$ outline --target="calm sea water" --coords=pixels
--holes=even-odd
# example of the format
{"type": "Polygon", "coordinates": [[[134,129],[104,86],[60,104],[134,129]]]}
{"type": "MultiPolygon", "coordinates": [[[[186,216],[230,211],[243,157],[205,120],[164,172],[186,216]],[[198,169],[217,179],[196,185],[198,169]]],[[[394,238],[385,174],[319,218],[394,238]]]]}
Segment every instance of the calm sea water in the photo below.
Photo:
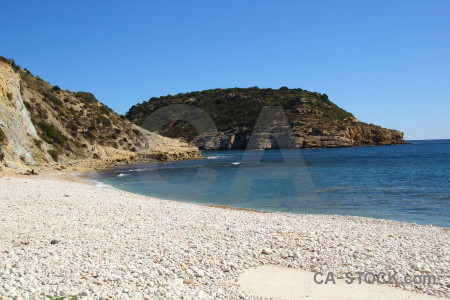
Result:
{"type": "Polygon", "coordinates": [[[110,185],[123,190],[161,198],[215,205],[222,205],[264,210],[299,213],[353,215],[450,227],[450,140],[434,140],[432,141],[413,141],[408,145],[329,149],[246,151],[203,151],[207,159],[176,162],[140,164],[127,165],[89,175],[93,179],[102,184],[110,185]]]}

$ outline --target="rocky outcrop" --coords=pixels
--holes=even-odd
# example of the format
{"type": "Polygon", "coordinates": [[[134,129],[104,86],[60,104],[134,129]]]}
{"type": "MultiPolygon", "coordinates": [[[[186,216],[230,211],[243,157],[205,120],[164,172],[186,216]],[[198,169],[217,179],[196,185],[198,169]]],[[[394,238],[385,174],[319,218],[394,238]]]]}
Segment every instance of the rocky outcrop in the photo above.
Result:
{"type": "MultiPolygon", "coordinates": [[[[325,148],[348,147],[375,145],[383,145],[404,144],[403,135],[400,131],[389,131],[373,133],[362,129],[359,132],[341,136],[337,135],[299,135],[294,134],[293,138],[294,148],[325,148]]],[[[257,135],[253,137],[254,143],[249,147],[248,143],[252,135],[244,136],[238,134],[239,138],[236,138],[236,134],[219,132],[213,135],[202,135],[195,138],[192,143],[201,150],[225,150],[248,149],[278,149],[277,135],[269,132],[257,135]]]]}
{"type": "Polygon", "coordinates": [[[164,137],[141,128],[126,120],[98,101],[92,94],[81,92],[76,93],[53,86],[38,77],[34,76],[28,71],[20,68],[11,60],[0,58],[0,166],[16,169],[30,168],[30,166],[57,167],[61,165],[71,165],[78,161],[86,165],[94,165],[98,166],[122,162],[130,162],[144,157],[160,160],[174,160],[196,158],[201,157],[199,149],[177,140],[164,137]],[[93,160],[93,163],[86,163],[85,160],[93,160]]]}
{"type": "MultiPolygon", "coordinates": [[[[288,134],[289,138],[283,142],[285,147],[302,148],[325,148],[404,144],[403,133],[396,130],[385,129],[379,126],[362,122],[357,119],[350,113],[342,109],[330,101],[326,95],[299,89],[289,89],[285,87],[278,90],[268,89],[260,89],[256,87],[244,89],[240,88],[208,90],[155,98],[132,107],[126,115],[128,119],[137,124],[141,124],[158,109],[175,104],[177,109],[167,110],[175,112],[183,109],[182,105],[194,107],[200,117],[203,113],[209,116],[217,127],[200,132],[185,122],[169,121],[157,132],[168,137],[183,138],[200,149],[211,150],[256,149],[275,149],[280,148],[280,136],[288,134]],[[277,108],[265,116],[261,117],[262,110],[277,108]],[[258,129],[259,123],[262,127],[258,129]]],[[[180,115],[188,119],[193,109],[185,109],[186,113],[180,115]]],[[[174,120],[173,114],[167,116],[166,120],[174,120]]]]}
{"type": "Polygon", "coordinates": [[[135,129],[140,131],[140,134],[145,140],[144,146],[137,153],[137,158],[141,161],[149,161],[153,160],[162,161],[173,161],[202,158],[200,150],[196,147],[189,146],[187,143],[178,140],[165,137],[136,126],[135,129]]]}
{"type": "Polygon", "coordinates": [[[224,150],[239,149],[238,144],[237,146],[238,141],[236,138],[236,134],[219,132],[219,133],[211,135],[212,134],[201,135],[195,138],[193,144],[198,145],[204,150],[224,150]]]}

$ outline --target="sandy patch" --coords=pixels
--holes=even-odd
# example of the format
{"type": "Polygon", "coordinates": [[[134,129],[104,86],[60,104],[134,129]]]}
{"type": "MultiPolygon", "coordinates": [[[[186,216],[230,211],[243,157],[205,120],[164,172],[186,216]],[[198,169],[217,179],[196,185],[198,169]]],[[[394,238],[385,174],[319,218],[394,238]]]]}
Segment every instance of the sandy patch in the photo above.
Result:
{"type": "MultiPolygon", "coordinates": [[[[254,268],[245,270],[239,277],[239,282],[241,289],[249,295],[282,299],[303,299],[326,300],[330,299],[337,300],[377,300],[381,299],[386,300],[435,300],[440,298],[380,285],[363,283],[359,285],[356,280],[353,284],[346,284],[343,279],[337,280],[335,285],[331,281],[327,284],[318,284],[314,282],[314,272],[310,272],[281,266],[271,265],[265,265],[254,268]]],[[[317,279],[322,281],[326,280],[326,276],[318,276],[317,279]]]]}

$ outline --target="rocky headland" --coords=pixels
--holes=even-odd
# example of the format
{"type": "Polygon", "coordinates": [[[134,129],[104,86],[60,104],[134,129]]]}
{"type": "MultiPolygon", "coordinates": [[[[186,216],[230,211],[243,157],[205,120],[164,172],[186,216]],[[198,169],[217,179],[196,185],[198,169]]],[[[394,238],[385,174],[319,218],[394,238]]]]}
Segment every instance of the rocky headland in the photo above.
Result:
{"type": "Polygon", "coordinates": [[[285,87],[278,89],[262,89],[255,87],[250,88],[215,89],[154,98],[134,106],[127,112],[126,117],[137,125],[144,126],[148,117],[154,118],[157,110],[172,105],[179,105],[173,110],[168,112],[164,118],[171,121],[157,129],[158,133],[170,137],[182,138],[201,149],[210,150],[254,149],[276,149],[280,147],[279,142],[281,136],[289,133],[289,148],[353,147],[358,146],[404,144],[403,133],[399,131],[383,128],[379,126],[362,122],[329,100],[327,95],[299,89],[289,89],[285,87]],[[201,118],[206,118],[205,123],[214,125],[199,132],[200,127],[195,124],[201,118]],[[175,120],[171,116],[184,109],[184,121],[175,120]],[[279,107],[280,111],[272,110],[265,116],[261,116],[266,107],[272,108],[279,107]],[[258,129],[258,122],[262,127],[258,129]],[[197,119],[191,117],[195,115],[197,119]]]}

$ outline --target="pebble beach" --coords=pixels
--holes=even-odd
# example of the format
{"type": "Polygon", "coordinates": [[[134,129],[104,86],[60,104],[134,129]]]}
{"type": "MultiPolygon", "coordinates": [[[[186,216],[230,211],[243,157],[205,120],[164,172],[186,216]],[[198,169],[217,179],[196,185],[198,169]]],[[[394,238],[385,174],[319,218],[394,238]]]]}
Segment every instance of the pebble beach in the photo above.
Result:
{"type": "Polygon", "coordinates": [[[263,265],[277,265],[314,272],[342,274],[359,271],[382,272],[397,272],[401,274],[431,274],[439,278],[436,284],[398,285],[394,287],[443,298],[450,297],[450,229],[359,217],[323,215],[300,215],[251,211],[198,205],[158,199],[88,184],[54,179],[22,178],[0,178],[0,299],[42,299],[46,297],[67,296],[89,299],[246,299],[251,297],[239,288],[238,277],[246,269],[263,265]]]}

